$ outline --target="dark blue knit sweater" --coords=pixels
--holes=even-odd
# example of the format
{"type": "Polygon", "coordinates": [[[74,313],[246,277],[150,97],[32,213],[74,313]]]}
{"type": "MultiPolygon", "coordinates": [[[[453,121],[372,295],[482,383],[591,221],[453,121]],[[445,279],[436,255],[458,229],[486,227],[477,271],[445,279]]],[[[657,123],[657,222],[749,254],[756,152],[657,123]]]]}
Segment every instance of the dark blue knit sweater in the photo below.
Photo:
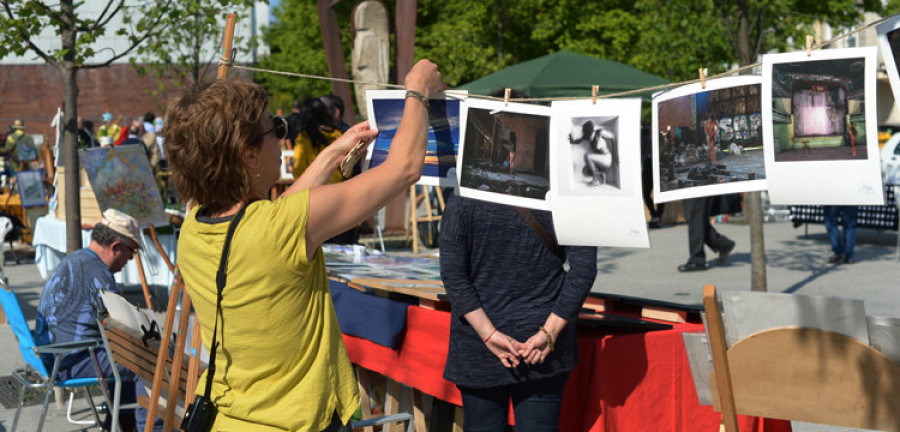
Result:
{"type": "MultiPolygon", "coordinates": [[[[454,196],[449,201],[442,217],[440,236],[440,258],[442,278],[451,302],[452,316],[448,357],[444,377],[459,385],[470,387],[490,387],[550,376],[571,370],[577,362],[577,349],[575,337],[575,319],[596,277],[597,247],[564,247],[570,270],[566,273],[562,263],[547,247],[513,207],[454,196]],[[542,364],[531,366],[521,363],[518,368],[508,369],[489,350],[463,316],[481,307],[496,328],[523,343],[534,334],[552,312],[569,322],[555,342],[555,349],[542,364]]],[[[537,220],[553,235],[553,230],[550,212],[530,210],[537,220]]]]}

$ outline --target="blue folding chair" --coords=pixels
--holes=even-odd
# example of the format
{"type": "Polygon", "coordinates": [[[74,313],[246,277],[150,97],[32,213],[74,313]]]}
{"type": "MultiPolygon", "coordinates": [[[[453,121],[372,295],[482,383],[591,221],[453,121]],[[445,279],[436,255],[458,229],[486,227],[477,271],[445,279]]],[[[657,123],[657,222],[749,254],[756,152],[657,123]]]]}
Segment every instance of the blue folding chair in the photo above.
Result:
{"type": "Polygon", "coordinates": [[[35,341],[45,339],[46,335],[37,335],[29,328],[16,296],[0,278],[0,302],[19,345],[21,353],[27,365],[14,371],[13,376],[21,385],[17,409],[11,431],[15,432],[24,401],[26,389],[42,389],[45,394],[37,431],[42,430],[53,387],[57,387],[82,390],[88,401],[95,420],[100,424],[99,416],[89,392],[90,387],[101,386],[108,406],[110,406],[106,381],[96,378],[78,378],[60,381],[57,377],[61,361],[66,355],[87,349],[99,376],[100,369],[93,349],[102,346],[102,340],[89,340],[65,343],[37,345],[35,341]]]}

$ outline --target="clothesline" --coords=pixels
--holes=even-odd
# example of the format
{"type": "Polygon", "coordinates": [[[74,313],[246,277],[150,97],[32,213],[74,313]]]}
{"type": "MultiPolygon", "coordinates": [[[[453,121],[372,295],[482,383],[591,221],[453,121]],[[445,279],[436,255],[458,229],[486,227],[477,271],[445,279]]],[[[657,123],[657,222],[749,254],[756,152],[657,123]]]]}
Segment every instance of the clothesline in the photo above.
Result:
{"type": "MultiPolygon", "coordinates": [[[[403,85],[361,81],[349,79],[329,77],[308,74],[288,72],[240,65],[235,64],[230,67],[253,72],[267,73],[302,78],[324,80],[338,82],[364,85],[379,86],[384,88],[405,89],[403,85]]],[[[638,89],[607,94],[597,96],[598,99],[621,97],[678,87],[701,82],[699,77],[698,79],[660,85],[638,89]]],[[[469,94],[468,97],[513,102],[540,102],[570,100],[591,100],[592,96],[582,97],[553,97],[531,98],[508,98],[469,94]]],[[[847,33],[842,34],[829,40],[811,46],[810,50],[817,50],[870,28],[883,22],[891,17],[886,17],[872,22],[847,33]]],[[[737,74],[760,67],[762,63],[758,62],[704,78],[705,81],[737,74]]],[[[444,92],[449,95],[466,95],[466,93],[450,89],[444,92]]]]}

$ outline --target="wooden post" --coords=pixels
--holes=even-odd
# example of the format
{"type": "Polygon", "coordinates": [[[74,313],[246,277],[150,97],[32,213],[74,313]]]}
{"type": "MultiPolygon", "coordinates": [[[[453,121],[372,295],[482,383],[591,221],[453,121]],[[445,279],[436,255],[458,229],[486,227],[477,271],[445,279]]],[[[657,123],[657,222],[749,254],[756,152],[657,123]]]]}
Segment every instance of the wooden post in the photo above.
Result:
{"type": "MultiPolygon", "coordinates": [[[[387,377],[387,382],[384,413],[387,415],[395,414],[399,413],[400,398],[402,390],[401,385],[392,379],[387,377]]],[[[396,424],[392,424],[385,428],[385,431],[399,431],[396,424]]]]}
{"type": "MultiPolygon", "coordinates": [[[[361,367],[357,366],[358,382],[360,397],[360,408],[363,421],[372,417],[372,402],[369,396],[369,389],[372,385],[372,384],[369,372],[361,367]]],[[[367,427],[363,428],[363,432],[374,432],[374,427],[367,427]]]]}
{"type": "Polygon", "coordinates": [[[161,255],[167,266],[169,270],[174,273],[175,269],[174,264],[170,260],[165,251],[162,247],[158,240],[156,231],[154,226],[151,224],[149,228],[151,239],[155,246],[157,250],[161,255]]]}
{"type": "Polygon", "coordinates": [[[191,401],[192,397],[195,393],[199,378],[199,368],[202,346],[201,342],[200,325],[198,317],[194,313],[193,318],[194,318],[193,327],[191,335],[191,344],[192,352],[190,357],[186,387],[186,401],[191,401]]]}
{"type": "MultiPolygon", "coordinates": [[[[418,222],[429,222],[440,221],[442,216],[432,214],[433,210],[429,196],[430,192],[430,186],[423,185],[423,192],[420,196],[417,191],[417,185],[410,186],[409,201],[409,222],[410,228],[406,233],[412,233],[412,244],[414,253],[418,253],[419,240],[418,227],[418,222]],[[426,215],[422,217],[417,216],[418,203],[423,200],[425,201],[426,215]]],[[[442,214],[445,206],[440,186],[435,188],[438,195],[439,207],[442,214]]]]}
{"type": "Polygon", "coordinates": [[[217,73],[217,79],[222,79],[227,78],[230,67],[233,60],[232,55],[232,51],[236,18],[235,13],[229,13],[227,17],[222,47],[223,51],[220,64],[217,73]]]}
{"type": "MultiPolygon", "coordinates": [[[[175,415],[177,403],[179,396],[179,383],[181,379],[187,328],[190,315],[191,303],[191,297],[183,289],[180,320],[175,343],[172,366],[170,372],[168,393],[167,394],[166,415],[164,419],[164,430],[174,430],[179,426],[175,424],[175,415]]],[[[186,402],[191,399],[185,398],[186,402]]]]}
{"type": "MultiPolygon", "coordinates": [[[[324,46],[329,73],[332,78],[349,79],[340,37],[340,31],[338,27],[337,18],[332,5],[338,1],[330,0],[317,0],[316,4],[319,17],[319,24],[324,46]]],[[[350,124],[354,123],[356,114],[352,103],[346,103],[353,100],[350,89],[350,85],[346,82],[332,81],[333,92],[345,102],[344,121],[350,124]]]]}
{"type": "Polygon", "coordinates": [[[165,369],[169,348],[168,337],[171,333],[174,322],[178,297],[183,287],[183,283],[180,274],[176,273],[175,282],[171,288],[167,307],[167,311],[158,353],[149,403],[147,419],[144,432],[152,432],[154,424],[157,414],[163,378],[166,373],[165,369]]]}
{"type": "Polygon", "coordinates": [[[140,251],[135,253],[134,259],[137,266],[140,279],[145,300],[146,306],[152,310],[154,310],[150,295],[149,289],[143,269],[141,255],[140,251]]]}
{"type": "Polygon", "coordinates": [[[727,432],[739,432],[737,420],[736,408],[732,386],[730,370],[727,357],[727,347],[725,337],[724,327],[716,293],[715,285],[705,285],[703,291],[703,302],[706,315],[710,349],[713,357],[714,371],[716,375],[716,386],[718,390],[719,405],[722,413],[722,422],[727,432]]]}
{"type": "Polygon", "coordinates": [[[412,234],[412,245],[414,254],[418,254],[418,244],[419,240],[417,222],[417,208],[418,202],[417,198],[416,185],[412,185],[410,188],[409,201],[409,217],[410,231],[412,234]]]}

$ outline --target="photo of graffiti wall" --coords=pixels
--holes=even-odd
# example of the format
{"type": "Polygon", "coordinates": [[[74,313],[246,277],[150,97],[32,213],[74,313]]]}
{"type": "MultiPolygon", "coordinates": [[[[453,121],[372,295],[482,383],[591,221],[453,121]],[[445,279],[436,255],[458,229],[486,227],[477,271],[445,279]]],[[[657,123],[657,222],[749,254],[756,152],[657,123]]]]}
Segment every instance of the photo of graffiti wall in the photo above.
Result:
{"type": "Polygon", "coordinates": [[[661,97],[657,104],[657,120],[655,128],[659,165],[659,182],[661,192],[730,183],[765,179],[765,167],[762,140],[761,101],[761,84],[756,83],[703,90],[669,98],[661,97]]]}

